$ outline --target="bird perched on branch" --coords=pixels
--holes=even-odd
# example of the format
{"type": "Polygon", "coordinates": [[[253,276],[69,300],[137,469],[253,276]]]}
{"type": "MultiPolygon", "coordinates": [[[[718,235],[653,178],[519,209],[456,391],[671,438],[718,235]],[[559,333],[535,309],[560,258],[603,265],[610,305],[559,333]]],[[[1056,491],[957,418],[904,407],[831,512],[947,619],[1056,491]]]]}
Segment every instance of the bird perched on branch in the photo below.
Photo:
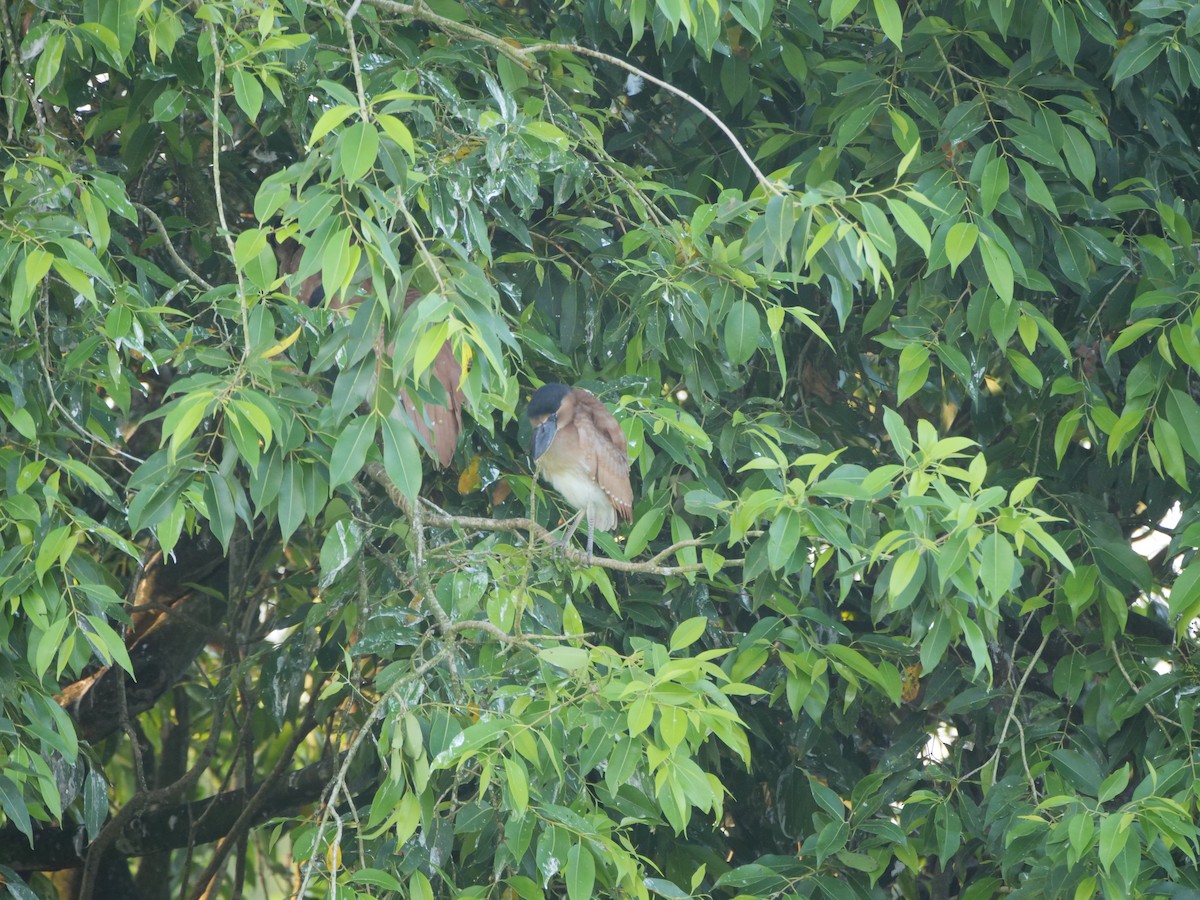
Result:
{"type": "MultiPolygon", "coordinates": [[[[447,341],[439,350],[432,364],[432,375],[442,386],[447,399],[445,404],[425,403],[420,410],[407,390],[401,390],[393,416],[411,427],[423,445],[443,468],[448,467],[452,461],[462,426],[462,411],[465,397],[461,389],[462,369],[447,341]]],[[[290,238],[276,246],[276,254],[283,274],[295,274],[301,267],[304,249],[296,240],[290,238]]],[[[321,273],[317,272],[303,280],[295,289],[295,295],[300,302],[316,307],[326,303],[321,273]]],[[[359,293],[348,298],[333,298],[328,303],[329,309],[343,315],[362,302],[363,297],[372,290],[369,277],[360,287],[359,293]]],[[[405,310],[422,296],[419,291],[411,290],[406,293],[403,305],[405,310]]],[[[380,350],[390,357],[394,346],[381,343],[380,350]]]]}
{"type": "Polygon", "coordinates": [[[531,398],[527,412],[533,428],[532,453],[537,469],[578,513],[563,540],[565,544],[578,525],[580,518],[586,518],[588,526],[587,554],[590,562],[592,555],[594,530],[609,531],[615,528],[620,520],[631,521],[633,500],[625,435],[608,409],[589,391],[551,382],[536,390],[531,398]]]}

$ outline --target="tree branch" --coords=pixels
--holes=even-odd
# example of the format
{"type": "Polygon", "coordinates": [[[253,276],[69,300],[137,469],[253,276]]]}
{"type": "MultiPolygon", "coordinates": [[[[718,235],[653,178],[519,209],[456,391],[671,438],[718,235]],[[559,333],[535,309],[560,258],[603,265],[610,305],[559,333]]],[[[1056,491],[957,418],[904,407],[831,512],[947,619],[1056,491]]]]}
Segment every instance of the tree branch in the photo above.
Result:
{"type": "MultiPolygon", "coordinates": [[[[130,817],[117,828],[109,850],[123,858],[141,857],[183,848],[191,843],[209,844],[229,834],[252,798],[262,792],[265,782],[257,782],[246,787],[228,791],[197,801],[175,805],[164,805],[163,791],[151,792],[153,803],[130,817]]],[[[0,829],[0,863],[24,871],[52,871],[80,866],[82,860],[76,843],[81,838],[81,825],[37,830],[32,852],[27,838],[11,825],[0,829]]],[[[285,774],[267,791],[251,817],[254,823],[287,814],[316,801],[339,767],[344,757],[333,756],[322,761],[285,774]]],[[[377,773],[368,769],[357,774],[349,787],[356,794],[370,785],[377,773]]],[[[81,851],[86,854],[89,848],[85,842],[81,851]]]]}
{"type": "Polygon", "coordinates": [[[316,726],[317,722],[314,714],[315,698],[306,718],[297,726],[268,776],[244,797],[237,817],[228,828],[206,869],[197,881],[190,896],[191,900],[198,900],[207,894],[210,885],[230,853],[240,842],[242,837],[259,818],[261,811],[277,782],[281,781],[298,748],[316,726]]]}
{"type": "Polygon", "coordinates": [[[767,195],[781,195],[783,191],[758,168],[743,145],[719,116],[689,93],[616,56],[571,43],[545,43],[528,47],[521,51],[529,55],[559,50],[593,58],[620,68],[645,80],[678,97],[696,108],[722,132],[751,171],[759,185],[767,195]]]}
{"type": "Polygon", "coordinates": [[[169,255],[183,273],[197,285],[205,290],[213,290],[213,286],[193,270],[177,251],[166,227],[162,220],[153,210],[139,202],[134,201],[133,205],[148,218],[155,227],[162,239],[169,255]]]}
{"type": "MultiPolygon", "coordinates": [[[[440,511],[422,516],[424,526],[446,527],[491,532],[529,532],[536,538],[550,543],[553,538],[553,533],[532,519],[521,517],[498,519],[450,515],[440,511]]],[[[565,558],[583,567],[592,565],[617,571],[669,577],[708,570],[702,563],[672,566],[657,565],[654,560],[647,562],[634,562],[596,556],[589,561],[586,553],[565,545],[561,551],[565,558]]],[[[373,463],[365,467],[366,473],[387,492],[392,502],[402,509],[408,510],[411,505],[390,480],[381,464],[373,463]]],[[[724,565],[740,566],[744,564],[744,558],[725,559],[724,565]]]]}
{"type": "Polygon", "coordinates": [[[715,112],[689,93],[616,56],[571,43],[544,43],[523,47],[515,47],[506,40],[471,26],[438,15],[422,4],[399,3],[394,0],[364,0],[368,4],[387,11],[425,21],[445,32],[465,36],[486,44],[526,69],[532,68],[531,58],[551,51],[563,51],[592,58],[615,66],[639,77],[678,97],[696,108],[720,130],[749,168],[763,191],[770,195],[781,195],[783,191],[759,169],[744,146],[715,112]]]}

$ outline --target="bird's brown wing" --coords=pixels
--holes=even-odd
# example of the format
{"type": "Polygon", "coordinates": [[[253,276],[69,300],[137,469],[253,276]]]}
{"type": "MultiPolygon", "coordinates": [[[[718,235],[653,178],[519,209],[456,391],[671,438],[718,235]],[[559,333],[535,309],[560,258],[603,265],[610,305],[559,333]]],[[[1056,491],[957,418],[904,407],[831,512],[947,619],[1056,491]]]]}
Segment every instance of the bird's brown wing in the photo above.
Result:
{"type": "MultiPolygon", "coordinates": [[[[400,402],[407,413],[412,428],[443,468],[451,463],[462,426],[462,407],[465,395],[460,391],[461,369],[449,344],[445,342],[434,359],[433,376],[442,384],[449,399],[448,406],[425,404],[420,414],[410,395],[404,390],[400,395],[400,402]]],[[[286,274],[295,274],[300,268],[304,248],[293,239],[288,239],[275,247],[281,271],[286,274]]],[[[360,285],[360,293],[352,297],[340,297],[327,301],[328,308],[336,312],[343,312],[361,303],[362,298],[373,290],[373,281],[369,278],[360,285]]],[[[306,304],[317,305],[312,302],[317,289],[321,284],[320,272],[302,281],[297,290],[297,299],[306,304]]],[[[419,291],[409,290],[404,299],[405,309],[422,296],[419,291]]],[[[392,345],[383,346],[383,338],[381,334],[376,346],[390,357],[393,349],[392,345]]]]}
{"type": "Polygon", "coordinates": [[[413,429],[430,448],[442,467],[448,466],[452,460],[459,435],[462,429],[462,407],[464,396],[459,387],[461,376],[461,368],[448,343],[440,348],[432,367],[433,375],[442,385],[448,397],[448,407],[427,402],[423,405],[423,415],[418,411],[408,391],[401,391],[401,399],[412,422],[413,429]]]}
{"type": "MultiPolygon", "coordinates": [[[[295,274],[300,268],[304,249],[296,240],[289,238],[275,246],[275,250],[279,265],[280,274],[289,275],[295,274]]],[[[317,289],[321,284],[321,274],[319,272],[308,277],[297,286],[295,295],[298,301],[306,305],[313,305],[312,298],[317,289]]]]}
{"type": "Polygon", "coordinates": [[[616,420],[604,405],[592,394],[581,389],[575,389],[570,394],[575,403],[574,422],[579,433],[579,447],[586,469],[609,498],[620,519],[630,522],[632,515],[633,494],[629,476],[629,462],[625,435],[616,420]]]}
{"type": "MultiPolygon", "coordinates": [[[[460,388],[462,369],[448,342],[443,344],[435,358],[432,367],[432,374],[441,384],[448,398],[448,406],[426,403],[423,408],[424,416],[417,412],[414,402],[406,391],[401,393],[401,400],[413,424],[414,430],[430,448],[442,467],[448,466],[451,462],[462,427],[462,408],[465,397],[460,388]]],[[[421,291],[411,290],[406,293],[404,304],[405,310],[422,296],[421,291]]],[[[392,348],[388,347],[389,356],[392,348]]]]}

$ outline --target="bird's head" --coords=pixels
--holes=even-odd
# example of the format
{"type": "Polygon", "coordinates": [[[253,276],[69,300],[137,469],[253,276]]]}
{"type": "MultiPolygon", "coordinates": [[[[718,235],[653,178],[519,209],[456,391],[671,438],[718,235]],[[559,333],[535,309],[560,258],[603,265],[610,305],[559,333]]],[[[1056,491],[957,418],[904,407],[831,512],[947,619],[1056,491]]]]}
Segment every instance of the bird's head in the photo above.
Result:
{"type": "Polygon", "coordinates": [[[532,455],[535,460],[541,457],[553,440],[557,430],[557,417],[564,399],[570,393],[570,389],[565,385],[557,383],[547,383],[533,393],[526,412],[533,427],[532,455]]]}

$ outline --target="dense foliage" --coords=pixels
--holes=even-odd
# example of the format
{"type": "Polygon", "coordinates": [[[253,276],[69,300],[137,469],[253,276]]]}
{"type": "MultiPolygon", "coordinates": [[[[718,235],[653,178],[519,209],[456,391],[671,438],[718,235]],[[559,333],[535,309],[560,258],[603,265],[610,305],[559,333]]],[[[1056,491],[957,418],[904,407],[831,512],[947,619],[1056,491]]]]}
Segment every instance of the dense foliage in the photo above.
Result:
{"type": "Polygon", "coordinates": [[[1195,619],[1200,615],[1200,403],[1200,7],[1189,0],[579,0],[575,3],[359,0],[340,6],[297,0],[0,0],[4,63],[0,84],[0,417],[0,874],[15,898],[36,897],[991,897],[1194,896],[1198,890],[1195,619]],[[628,437],[637,502],[620,539],[600,535],[594,564],[546,535],[567,511],[531,477],[522,405],[548,380],[590,387],[616,414],[628,437]],[[409,421],[461,391],[464,428],[445,469],[409,421]]]}

